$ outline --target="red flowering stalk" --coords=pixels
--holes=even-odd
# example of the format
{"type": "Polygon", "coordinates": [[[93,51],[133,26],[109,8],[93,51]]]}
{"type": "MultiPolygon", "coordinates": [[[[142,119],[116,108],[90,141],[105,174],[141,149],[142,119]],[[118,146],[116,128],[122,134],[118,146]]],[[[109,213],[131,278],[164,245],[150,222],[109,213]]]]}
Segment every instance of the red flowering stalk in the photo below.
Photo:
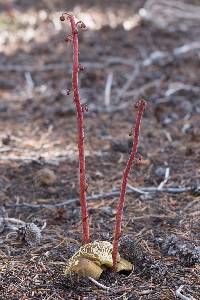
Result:
{"type": "Polygon", "coordinates": [[[73,42],[73,71],[72,76],[73,98],[74,102],[76,106],[77,116],[78,138],[79,161],[80,187],[80,198],[82,221],[83,243],[89,243],[90,239],[89,232],[89,225],[87,208],[86,195],[87,183],[86,185],[85,164],[84,138],[84,122],[83,117],[85,109],[86,110],[85,106],[81,105],[79,92],[78,81],[78,72],[84,68],[79,64],[78,37],[78,25],[82,28],[86,27],[84,23],[80,21],[76,23],[73,16],[67,13],[63,13],[60,19],[62,21],[69,20],[71,27],[71,33],[66,38],[66,42],[71,41],[73,42]]]}
{"type": "Polygon", "coordinates": [[[113,258],[113,269],[115,272],[116,266],[116,261],[118,252],[118,248],[119,240],[121,233],[123,210],[125,199],[126,189],[128,177],[129,173],[130,173],[131,167],[136,157],[139,139],[139,132],[140,128],[141,120],[146,104],[145,100],[141,100],[137,102],[135,107],[138,109],[135,126],[134,131],[133,139],[133,143],[131,153],[126,166],[124,170],[122,182],[121,186],[120,197],[118,203],[116,215],[116,220],[114,233],[113,248],[112,256],[113,258]]]}

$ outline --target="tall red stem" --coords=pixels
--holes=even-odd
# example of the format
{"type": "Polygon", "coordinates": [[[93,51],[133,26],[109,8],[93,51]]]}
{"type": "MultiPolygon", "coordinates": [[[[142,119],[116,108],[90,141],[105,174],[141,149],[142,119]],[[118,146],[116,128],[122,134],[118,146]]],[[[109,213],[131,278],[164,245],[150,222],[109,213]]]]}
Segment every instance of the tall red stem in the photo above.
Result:
{"type": "Polygon", "coordinates": [[[73,16],[65,12],[61,17],[61,21],[65,21],[65,14],[70,22],[72,31],[73,51],[73,70],[72,77],[73,95],[73,99],[76,106],[77,117],[78,137],[79,162],[80,196],[81,211],[82,219],[82,223],[83,243],[89,243],[90,239],[89,230],[89,224],[87,208],[86,193],[86,180],[85,161],[84,138],[84,121],[83,116],[84,112],[84,108],[81,104],[80,99],[78,83],[79,62],[78,39],[78,23],[85,25],[80,22],[76,23],[73,16]]]}
{"type": "Polygon", "coordinates": [[[144,100],[140,100],[136,105],[138,109],[135,125],[133,139],[133,144],[130,156],[129,157],[127,164],[124,170],[122,182],[121,186],[120,197],[118,203],[116,215],[115,230],[114,230],[113,251],[112,255],[113,259],[113,270],[117,269],[116,268],[116,262],[117,258],[118,250],[119,239],[121,234],[122,218],[123,214],[123,210],[125,199],[126,190],[128,178],[129,172],[130,174],[131,167],[135,159],[137,152],[139,137],[140,126],[142,117],[145,107],[146,103],[144,100]]]}

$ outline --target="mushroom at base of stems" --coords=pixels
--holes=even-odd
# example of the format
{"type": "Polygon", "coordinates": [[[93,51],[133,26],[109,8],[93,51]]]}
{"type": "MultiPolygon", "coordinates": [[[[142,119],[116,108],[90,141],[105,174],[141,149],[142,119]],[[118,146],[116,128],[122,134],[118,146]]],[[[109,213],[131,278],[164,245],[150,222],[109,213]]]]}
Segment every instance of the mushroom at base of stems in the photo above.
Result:
{"type": "MultiPolygon", "coordinates": [[[[83,277],[90,277],[94,279],[99,279],[99,278],[104,270],[113,266],[112,253],[113,248],[112,244],[106,241],[95,241],[95,242],[84,245],[68,260],[65,270],[65,276],[71,273],[75,273],[83,277]]],[[[124,270],[129,271],[133,270],[133,265],[128,261],[123,258],[118,254],[117,259],[116,271],[119,272],[124,270]]]]}

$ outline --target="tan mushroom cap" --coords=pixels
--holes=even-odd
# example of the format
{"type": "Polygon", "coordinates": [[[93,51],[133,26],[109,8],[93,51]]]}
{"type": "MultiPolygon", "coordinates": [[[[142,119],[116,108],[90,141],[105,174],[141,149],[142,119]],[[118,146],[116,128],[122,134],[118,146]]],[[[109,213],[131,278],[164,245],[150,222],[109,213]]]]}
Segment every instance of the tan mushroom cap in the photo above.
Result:
{"type": "MultiPolygon", "coordinates": [[[[98,279],[103,271],[107,268],[111,268],[113,265],[112,253],[113,247],[111,243],[107,241],[95,241],[95,242],[84,245],[69,259],[64,272],[66,275],[72,272],[76,273],[81,276],[86,276],[91,277],[95,279],[98,279]]],[[[117,259],[117,272],[124,270],[131,271],[133,267],[131,263],[124,259],[118,254],[117,259]]]]}

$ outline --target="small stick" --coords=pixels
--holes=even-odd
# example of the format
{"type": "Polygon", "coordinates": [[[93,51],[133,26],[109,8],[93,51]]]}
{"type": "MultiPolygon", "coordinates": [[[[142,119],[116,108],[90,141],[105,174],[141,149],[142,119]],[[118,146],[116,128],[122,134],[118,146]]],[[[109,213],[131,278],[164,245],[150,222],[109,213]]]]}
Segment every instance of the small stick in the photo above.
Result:
{"type": "Polygon", "coordinates": [[[122,99],[120,98],[123,97],[124,93],[126,93],[129,88],[138,75],[140,70],[140,65],[136,63],[136,66],[135,64],[134,69],[132,73],[129,77],[127,81],[124,85],[125,86],[121,87],[118,93],[118,100],[122,99]]]}
{"type": "Polygon", "coordinates": [[[10,218],[6,217],[5,219],[4,217],[4,221],[12,224],[19,224],[24,225],[27,224],[23,221],[18,219],[12,218],[10,218]]]}
{"type": "Polygon", "coordinates": [[[169,179],[170,177],[170,169],[168,166],[165,171],[165,175],[164,179],[159,185],[157,189],[159,190],[163,190],[162,189],[169,179]]]}
{"type": "Polygon", "coordinates": [[[133,144],[132,148],[131,153],[124,171],[123,176],[121,187],[120,197],[118,203],[116,217],[115,229],[114,231],[113,250],[112,254],[113,260],[113,269],[115,272],[118,250],[118,246],[119,240],[121,233],[122,218],[125,199],[126,190],[127,186],[128,176],[130,172],[132,165],[135,160],[135,159],[137,152],[138,145],[139,139],[139,133],[142,116],[146,105],[146,103],[144,100],[140,100],[137,104],[136,106],[138,109],[134,131],[133,144]]]}
{"type": "Polygon", "coordinates": [[[181,292],[184,286],[182,284],[176,291],[176,296],[181,299],[184,300],[196,300],[194,297],[190,296],[188,297],[183,295],[181,292]]]}
{"type": "Polygon", "coordinates": [[[27,92],[31,95],[32,92],[34,88],[34,82],[33,80],[30,72],[25,72],[25,78],[27,85],[27,92]]]}
{"type": "Polygon", "coordinates": [[[78,139],[79,161],[79,169],[80,191],[80,199],[82,219],[82,223],[83,243],[89,243],[90,239],[89,230],[89,225],[87,208],[86,193],[87,188],[86,181],[85,159],[84,140],[84,118],[83,120],[84,113],[84,109],[80,101],[79,89],[78,82],[78,73],[80,68],[79,61],[78,33],[78,23],[81,28],[85,28],[84,23],[80,22],[76,23],[73,16],[67,13],[63,13],[60,18],[61,22],[65,20],[65,14],[68,21],[69,19],[71,26],[72,33],[73,49],[73,68],[72,77],[73,95],[73,99],[76,107],[77,115],[78,139]]]}
{"type": "Polygon", "coordinates": [[[113,79],[113,74],[111,71],[108,75],[105,88],[105,106],[109,111],[110,103],[111,90],[113,79]]]}
{"type": "MultiPolygon", "coordinates": [[[[135,192],[139,193],[140,194],[157,193],[155,192],[164,193],[178,194],[183,193],[190,192],[195,188],[191,187],[181,187],[167,188],[163,188],[159,191],[157,187],[143,187],[139,189],[138,188],[130,187],[130,185],[128,186],[131,188],[126,191],[126,194],[131,194],[135,192]]],[[[72,198],[65,201],[53,204],[48,203],[44,204],[33,204],[22,202],[24,203],[5,204],[4,206],[7,208],[24,207],[38,209],[44,209],[42,208],[50,209],[58,207],[64,207],[79,200],[79,198],[72,198]]],[[[97,194],[92,196],[88,196],[86,200],[92,201],[96,200],[100,200],[113,197],[116,197],[120,195],[120,191],[115,191],[101,194],[97,194]]]]}
{"type": "Polygon", "coordinates": [[[142,190],[143,189],[136,188],[127,183],[127,187],[134,192],[136,192],[140,194],[145,194],[145,195],[149,194],[149,193],[142,190]]]}
{"type": "Polygon", "coordinates": [[[107,290],[111,290],[111,288],[104,285],[100,283],[91,277],[88,277],[88,279],[94,283],[94,284],[103,289],[109,291],[107,290]]]}

